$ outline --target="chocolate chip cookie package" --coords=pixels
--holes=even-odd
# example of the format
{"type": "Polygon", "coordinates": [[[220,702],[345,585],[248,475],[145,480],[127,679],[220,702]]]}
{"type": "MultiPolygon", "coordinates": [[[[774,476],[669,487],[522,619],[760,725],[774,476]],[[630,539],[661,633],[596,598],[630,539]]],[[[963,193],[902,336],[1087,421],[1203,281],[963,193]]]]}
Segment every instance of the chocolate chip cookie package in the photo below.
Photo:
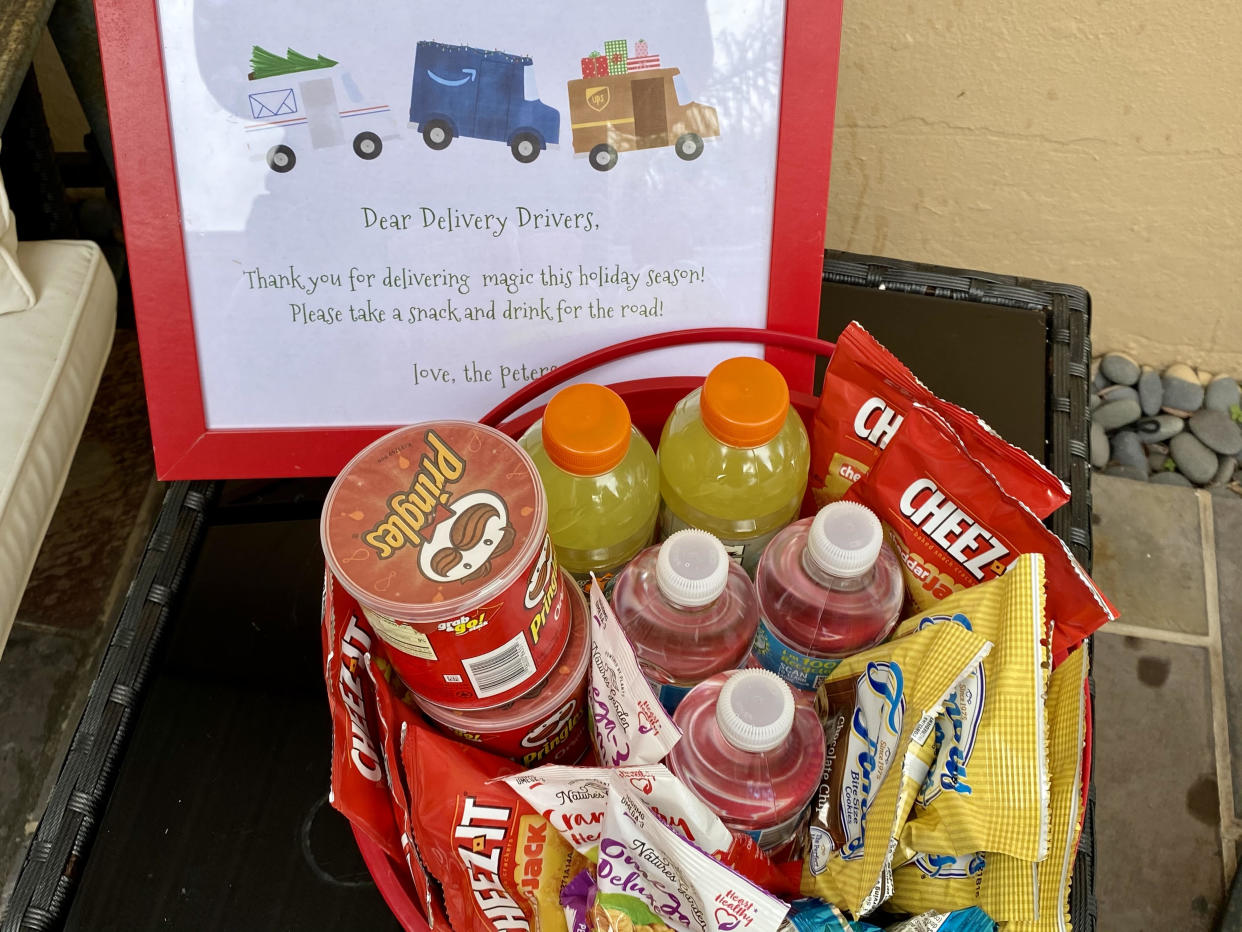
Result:
{"type": "Polygon", "coordinates": [[[466,421],[436,421],[409,426],[384,436],[358,454],[343,470],[327,495],[321,520],[321,540],[330,571],[360,604],[401,678],[415,694],[449,708],[472,711],[507,704],[544,679],[560,660],[569,636],[569,605],[546,527],[547,501],[532,461],[516,443],[492,428],[466,421]]]}

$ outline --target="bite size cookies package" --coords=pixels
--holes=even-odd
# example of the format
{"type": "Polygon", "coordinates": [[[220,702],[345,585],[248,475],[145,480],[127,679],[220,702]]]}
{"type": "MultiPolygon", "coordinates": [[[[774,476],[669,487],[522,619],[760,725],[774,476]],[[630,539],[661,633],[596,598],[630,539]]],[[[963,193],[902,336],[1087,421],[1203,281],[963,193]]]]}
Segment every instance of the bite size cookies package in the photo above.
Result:
{"type": "Polygon", "coordinates": [[[931,735],[946,700],[963,676],[985,657],[992,646],[986,638],[957,624],[936,624],[845,659],[821,686],[816,696],[817,708],[831,741],[824,778],[812,804],[809,848],[802,879],[802,894],[830,901],[857,918],[865,916],[891,895],[891,861],[904,819],[901,803],[902,776],[911,741],[920,746],[931,735]]]}
{"type": "Polygon", "coordinates": [[[1041,554],[1020,555],[1004,576],[955,594],[897,625],[897,638],[937,624],[958,624],[992,641],[992,650],[957,686],[936,722],[934,733],[916,752],[929,768],[903,832],[903,839],[913,851],[969,858],[979,851],[998,852],[1031,861],[1041,860],[1048,851],[1048,802],[1047,725],[1044,713],[1050,659],[1045,634],[1045,561],[1041,554]]]}

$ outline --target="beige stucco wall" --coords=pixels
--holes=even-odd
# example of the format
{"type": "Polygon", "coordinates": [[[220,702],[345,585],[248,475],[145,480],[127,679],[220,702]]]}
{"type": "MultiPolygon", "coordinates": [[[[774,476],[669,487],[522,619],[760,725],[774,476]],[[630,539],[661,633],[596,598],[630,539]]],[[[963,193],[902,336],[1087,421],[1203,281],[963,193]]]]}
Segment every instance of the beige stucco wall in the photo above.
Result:
{"type": "Polygon", "coordinates": [[[1216,372],[1242,373],[1242,3],[1233,0],[846,0],[826,244],[841,249],[1076,283],[1093,293],[1095,348],[1124,350],[1155,364],[1181,359],[1216,372]]]}

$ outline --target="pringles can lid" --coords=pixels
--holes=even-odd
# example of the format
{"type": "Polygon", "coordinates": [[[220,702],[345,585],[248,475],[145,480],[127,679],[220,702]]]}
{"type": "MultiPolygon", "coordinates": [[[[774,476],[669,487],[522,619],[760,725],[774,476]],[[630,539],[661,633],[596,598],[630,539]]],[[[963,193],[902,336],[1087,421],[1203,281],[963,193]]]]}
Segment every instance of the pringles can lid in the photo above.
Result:
{"type": "Polygon", "coordinates": [[[529,566],[544,543],[548,504],[532,460],[515,442],[495,429],[469,421],[436,421],[412,425],[390,433],[365,448],[347,464],[328,492],[321,519],[321,542],[331,573],[366,607],[409,622],[434,622],[465,613],[500,594],[529,566]]]}

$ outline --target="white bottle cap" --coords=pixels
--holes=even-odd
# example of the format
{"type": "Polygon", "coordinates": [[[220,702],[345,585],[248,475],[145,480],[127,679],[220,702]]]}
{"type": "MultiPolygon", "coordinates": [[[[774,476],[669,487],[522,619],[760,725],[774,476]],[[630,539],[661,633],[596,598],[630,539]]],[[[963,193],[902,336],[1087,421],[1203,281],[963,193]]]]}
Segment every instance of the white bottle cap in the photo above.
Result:
{"type": "Polygon", "coordinates": [[[674,533],[660,546],[656,564],[656,578],[658,589],[665,598],[676,605],[690,607],[705,606],[717,600],[725,590],[729,573],[729,557],[720,541],[708,532],[696,529],[687,529],[674,533]]]}
{"type": "Polygon", "coordinates": [[[732,674],[722,687],[716,702],[716,722],[725,740],[738,749],[755,752],[771,750],[780,745],[791,732],[795,711],[794,696],[788,684],[773,672],[761,669],[743,669],[732,674]]]}
{"type": "Polygon", "coordinates": [[[819,511],[812,522],[806,544],[807,553],[813,563],[824,572],[839,577],[856,577],[868,571],[876,564],[883,542],[883,534],[880,522],[873,512],[861,504],[842,501],[828,504],[819,511]]]}

